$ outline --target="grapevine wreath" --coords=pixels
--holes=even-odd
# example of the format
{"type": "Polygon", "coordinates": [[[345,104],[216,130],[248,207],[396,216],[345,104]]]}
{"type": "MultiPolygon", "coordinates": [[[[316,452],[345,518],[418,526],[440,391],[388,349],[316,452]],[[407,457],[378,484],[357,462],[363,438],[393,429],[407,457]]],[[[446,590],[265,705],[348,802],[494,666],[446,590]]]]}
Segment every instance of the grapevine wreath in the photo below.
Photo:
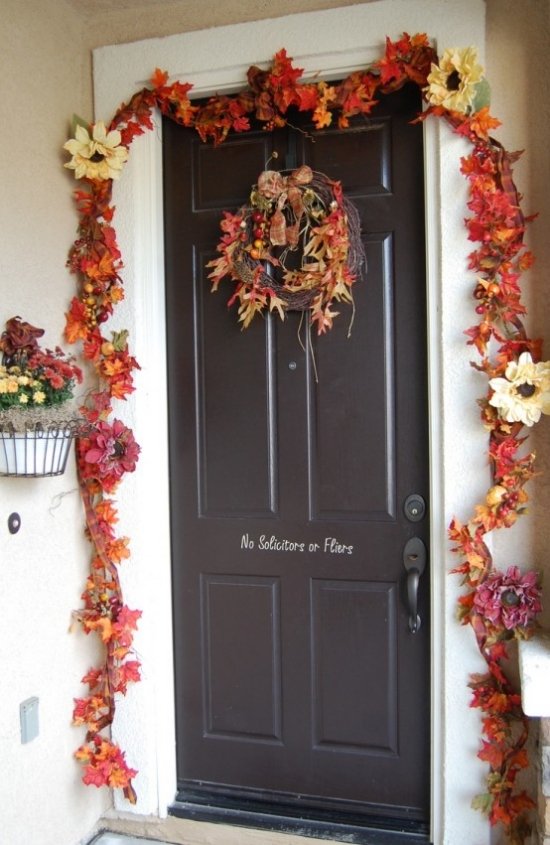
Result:
{"type": "Polygon", "coordinates": [[[291,171],[264,170],[253,187],[248,204],[241,207],[235,214],[225,211],[221,226],[223,235],[217,248],[221,255],[209,263],[214,291],[226,275],[237,283],[229,304],[239,301],[239,320],[245,328],[249,326],[254,316],[267,308],[271,311],[277,310],[283,320],[287,311],[309,311],[311,322],[320,334],[331,328],[333,319],[339,313],[331,310],[333,301],[353,303],[352,286],[366,260],[360,234],[360,223],[357,208],[343,195],[342,184],[304,165],[291,171]],[[297,258],[298,267],[289,266],[291,258],[297,258]]]}

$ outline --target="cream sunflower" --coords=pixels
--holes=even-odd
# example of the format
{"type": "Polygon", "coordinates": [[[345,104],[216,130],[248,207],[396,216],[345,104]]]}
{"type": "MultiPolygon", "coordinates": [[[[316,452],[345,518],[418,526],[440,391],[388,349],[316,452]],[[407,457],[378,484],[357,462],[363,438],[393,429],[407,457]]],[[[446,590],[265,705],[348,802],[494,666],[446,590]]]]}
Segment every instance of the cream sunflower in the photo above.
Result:
{"type": "Polygon", "coordinates": [[[124,164],[128,158],[128,149],[121,145],[121,133],[117,130],[107,131],[104,123],[100,121],[93,126],[92,137],[86,128],[80,125],[76,127],[75,137],[64,144],[64,149],[71,153],[72,159],[63,166],[75,170],[75,178],[79,179],[84,178],[99,180],[118,179],[124,164]]]}
{"type": "Polygon", "coordinates": [[[477,52],[475,47],[470,47],[461,49],[453,48],[445,50],[439,65],[432,64],[430,73],[427,79],[429,86],[426,90],[427,98],[430,104],[443,106],[447,109],[465,114],[472,110],[478,91],[478,86],[483,80],[483,67],[477,63],[477,52]]]}
{"type": "Polygon", "coordinates": [[[550,415],[550,362],[534,363],[529,352],[524,352],[519,357],[518,361],[509,363],[505,372],[505,377],[492,378],[489,383],[493,393],[489,400],[489,404],[497,408],[503,420],[510,422],[520,422],[527,426],[531,426],[540,419],[542,413],[550,415]]]}

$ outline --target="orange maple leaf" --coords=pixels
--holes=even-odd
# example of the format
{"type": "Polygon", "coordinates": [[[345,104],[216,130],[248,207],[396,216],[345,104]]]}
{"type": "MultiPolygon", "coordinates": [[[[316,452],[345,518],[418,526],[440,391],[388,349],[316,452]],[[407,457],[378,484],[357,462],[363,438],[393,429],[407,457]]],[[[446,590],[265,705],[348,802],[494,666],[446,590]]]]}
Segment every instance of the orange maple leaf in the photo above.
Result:
{"type": "Polygon", "coordinates": [[[108,642],[111,638],[113,633],[111,619],[105,616],[94,620],[84,620],[83,624],[86,632],[88,632],[100,629],[101,638],[104,643],[108,642]]]}
{"type": "Polygon", "coordinates": [[[124,363],[121,359],[117,358],[107,359],[102,362],[102,369],[104,374],[108,377],[114,377],[126,370],[124,363]]]}
{"type": "Polygon", "coordinates": [[[110,395],[114,398],[122,400],[129,394],[135,391],[130,375],[128,377],[121,379],[110,381],[110,395]]]}
{"type": "Polygon", "coordinates": [[[128,769],[124,769],[118,766],[113,766],[110,771],[108,777],[108,783],[111,788],[124,788],[129,785],[131,778],[137,774],[137,770],[128,769]]]}
{"type": "Polygon", "coordinates": [[[108,296],[109,300],[114,304],[122,301],[125,297],[124,291],[122,287],[118,284],[113,284],[109,289],[108,296]]]}
{"type": "Polygon", "coordinates": [[[330,126],[332,122],[332,113],[326,108],[326,104],[322,103],[315,110],[313,114],[313,121],[317,129],[322,129],[322,128],[330,126]]]}
{"type": "Polygon", "coordinates": [[[470,126],[473,132],[479,137],[487,140],[491,129],[497,128],[502,125],[500,120],[491,116],[489,112],[489,107],[487,106],[479,110],[470,120],[470,126]]]}
{"type": "Polygon", "coordinates": [[[113,262],[113,254],[106,252],[100,257],[99,261],[91,259],[83,259],[81,263],[81,270],[89,278],[93,280],[103,281],[107,281],[116,276],[116,271],[113,262]]]}
{"type": "Polygon", "coordinates": [[[529,251],[525,251],[518,261],[518,269],[523,272],[531,267],[535,259],[533,253],[529,251]]]}
{"type": "Polygon", "coordinates": [[[129,538],[127,537],[123,537],[117,539],[109,544],[107,548],[107,553],[110,559],[115,562],[119,562],[130,557],[130,552],[128,548],[129,538]]]}
{"type": "Polygon", "coordinates": [[[98,518],[111,525],[118,521],[118,514],[114,506],[113,500],[109,499],[104,499],[95,506],[95,511],[98,518]]]}
{"type": "Polygon", "coordinates": [[[66,315],[65,338],[70,343],[74,343],[78,340],[87,338],[88,331],[86,320],[86,312],[84,303],[74,297],[71,302],[70,308],[66,315]]]}
{"type": "Polygon", "coordinates": [[[157,67],[154,72],[152,76],[150,81],[151,85],[155,88],[160,88],[165,86],[168,80],[168,73],[162,70],[157,67]]]}

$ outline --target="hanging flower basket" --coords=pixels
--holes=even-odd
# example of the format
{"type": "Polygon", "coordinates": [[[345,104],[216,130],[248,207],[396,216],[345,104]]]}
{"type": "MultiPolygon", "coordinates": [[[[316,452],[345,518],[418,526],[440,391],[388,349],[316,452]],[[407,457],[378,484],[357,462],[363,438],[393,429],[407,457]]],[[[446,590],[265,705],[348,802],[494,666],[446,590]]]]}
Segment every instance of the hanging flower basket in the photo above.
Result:
{"type": "Polygon", "coordinates": [[[38,423],[33,427],[24,431],[16,431],[12,424],[0,424],[0,476],[23,477],[41,477],[62,475],[65,471],[72,441],[78,433],[81,421],[74,420],[45,426],[38,423]]]}
{"type": "Polygon", "coordinates": [[[71,402],[75,385],[82,380],[81,370],[58,347],[54,350],[42,349],[37,341],[45,332],[17,317],[13,317],[6,322],[6,328],[0,337],[1,362],[0,367],[0,476],[33,477],[60,475],[64,472],[72,440],[83,427],[83,421],[71,402]]]}

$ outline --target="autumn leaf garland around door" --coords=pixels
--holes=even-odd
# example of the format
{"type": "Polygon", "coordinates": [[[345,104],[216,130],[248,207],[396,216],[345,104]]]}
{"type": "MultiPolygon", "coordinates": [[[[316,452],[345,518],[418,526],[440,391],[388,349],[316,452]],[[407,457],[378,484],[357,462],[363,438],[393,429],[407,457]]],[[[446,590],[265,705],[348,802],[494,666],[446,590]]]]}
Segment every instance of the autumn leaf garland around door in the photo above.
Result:
{"type": "MultiPolygon", "coordinates": [[[[309,114],[316,132],[336,122],[346,128],[351,117],[368,116],[380,96],[411,82],[419,87],[427,106],[418,119],[439,118],[471,144],[471,152],[462,159],[461,170],[469,185],[467,236],[476,245],[469,258],[476,321],[465,333],[481,357],[474,365],[486,377],[486,392],[480,403],[482,422],[489,436],[488,456],[493,478],[490,490],[465,523],[453,520],[449,532],[465,589],[459,603],[460,620],[471,626],[487,671],[471,677],[472,706],[481,709],[483,740],[478,756],[488,764],[487,789],[472,802],[487,815],[492,825],[501,824],[510,843],[524,843],[534,801],[516,785],[517,776],[527,765],[527,721],[522,712],[520,697],[505,671],[509,642],[531,636],[540,606],[538,575],[513,561],[502,569],[496,568],[484,538],[491,532],[509,527],[524,513],[528,495],[525,488],[534,473],[535,456],[525,448],[526,435],[542,414],[550,413],[550,364],[542,361],[541,341],[529,337],[522,322],[525,314],[519,281],[534,259],[524,243],[526,224],[511,171],[515,158],[490,133],[501,124],[489,112],[488,86],[474,48],[448,49],[439,59],[425,34],[403,35],[397,42],[387,38],[384,55],[367,68],[353,72],[342,83],[302,82],[302,72],[281,49],[268,69],[249,68],[246,88],[233,95],[214,96],[205,105],[195,105],[189,98],[191,84],[168,82],[168,74],[156,69],[150,87],[137,92],[117,112],[109,124],[77,125],[75,137],[64,145],[72,157],[66,165],[82,183],[75,195],[80,220],[78,236],[70,252],[69,266],[79,279],[79,293],[70,302],[65,333],[69,342],[83,341],[83,355],[94,367],[100,384],[83,411],[94,427],[90,436],[79,441],[78,464],[89,535],[93,548],[91,570],[83,596],[84,606],[77,614],[86,632],[97,631],[105,647],[104,663],[84,676],[90,694],[76,702],[74,722],[87,728],[86,741],[76,754],[84,765],[84,782],[122,788],[130,801],[135,801],[134,771],[107,732],[115,717],[116,695],[139,677],[139,664],[132,654],[132,638],[140,613],[123,604],[117,566],[129,556],[128,539],[115,537],[116,509],[111,496],[126,473],[134,470],[139,449],[130,430],[112,416],[112,400],[124,400],[133,389],[133,371],[139,366],[129,351],[126,332],[104,334],[103,326],[122,297],[122,261],[113,224],[112,185],[121,174],[132,140],[153,127],[153,108],[199,134],[201,140],[221,144],[230,132],[247,132],[252,117],[268,131],[287,124],[294,109],[309,114]]],[[[234,300],[239,300],[240,321],[246,325],[260,309],[246,301],[257,289],[283,315],[285,308],[265,286],[265,219],[259,245],[250,240],[251,208],[242,212],[229,212],[218,258],[212,263],[214,284],[230,271],[234,255],[246,250],[247,271],[236,268],[234,300]],[[237,230],[244,221],[244,238],[237,243],[237,230]]],[[[329,328],[334,315],[322,309],[309,315],[321,332],[329,328]]],[[[346,301],[350,286],[345,279],[341,297],[346,301]]]]}

